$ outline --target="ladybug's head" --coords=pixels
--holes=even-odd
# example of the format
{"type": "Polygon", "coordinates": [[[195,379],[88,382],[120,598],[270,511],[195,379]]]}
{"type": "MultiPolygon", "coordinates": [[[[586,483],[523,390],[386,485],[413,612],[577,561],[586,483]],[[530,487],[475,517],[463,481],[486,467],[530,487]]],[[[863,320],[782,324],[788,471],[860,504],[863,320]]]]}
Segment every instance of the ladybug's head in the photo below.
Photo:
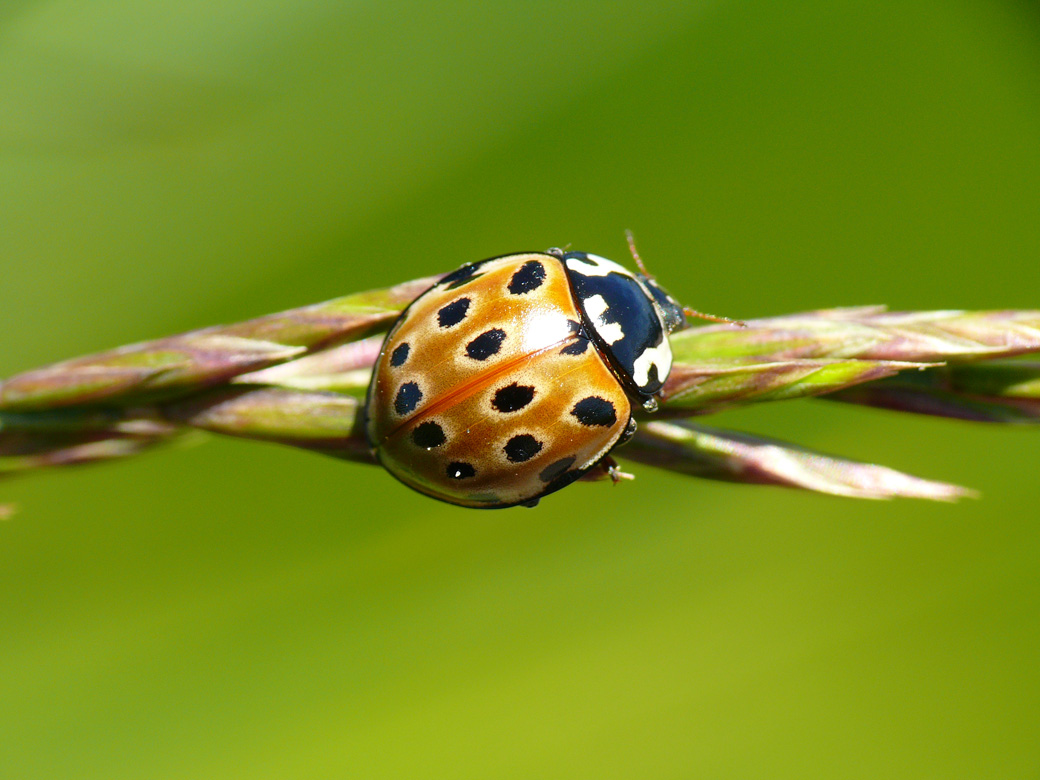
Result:
{"type": "Polygon", "coordinates": [[[659,286],[654,278],[641,274],[635,274],[652,295],[654,307],[666,329],[669,332],[687,327],[687,321],[684,309],[669,293],[659,286]]]}

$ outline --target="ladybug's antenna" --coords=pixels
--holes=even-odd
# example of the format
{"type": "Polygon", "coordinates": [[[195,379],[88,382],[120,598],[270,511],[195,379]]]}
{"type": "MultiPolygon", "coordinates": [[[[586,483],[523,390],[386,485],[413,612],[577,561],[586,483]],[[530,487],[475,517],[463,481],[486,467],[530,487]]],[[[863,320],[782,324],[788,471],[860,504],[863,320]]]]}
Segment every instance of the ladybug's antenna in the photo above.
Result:
{"type": "MultiPolygon", "coordinates": [[[[743,328],[747,327],[746,323],[741,321],[700,312],[688,307],[683,307],[683,311],[686,316],[697,318],[719,323],[731,324],[743,328]]],[[[633,232],[627,229],[625,233],[629,249],[634,261],[642,275],[652,280],[654,279],[653,275],[649,273],[637,251],[633,232]]]]}
{"type": "Polygon", "coordinates": [[[636,248],[633,231],[626,229],[625,234],[630,252],[640,272],[645,276],[649,278],[654,278],[648,271],[640,257],[636,248]]]}
{"type": "Polygon", "coordinates": [[[689,307],[684,306],[683,311],[686,316],[693,317],[719,323],[723,323],[735,325],[742,328],[748,327],[746,323],[742,321],[709,314],[697,311],[689,307]]]}

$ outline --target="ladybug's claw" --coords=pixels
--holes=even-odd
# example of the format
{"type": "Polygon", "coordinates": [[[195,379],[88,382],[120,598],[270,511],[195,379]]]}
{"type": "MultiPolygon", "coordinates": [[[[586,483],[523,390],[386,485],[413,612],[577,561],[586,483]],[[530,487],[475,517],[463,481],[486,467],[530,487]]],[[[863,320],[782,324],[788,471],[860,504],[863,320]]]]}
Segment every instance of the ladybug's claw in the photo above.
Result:
{"type": "Polygon", "coordinates": [[[609,478],[614,485],[623,480],[631,480],[636,477],[632,474],[622,471],[617,462],[609,455],[605,456],[587,472],[580,478],[584,481],[600,481],[609,478]]]}

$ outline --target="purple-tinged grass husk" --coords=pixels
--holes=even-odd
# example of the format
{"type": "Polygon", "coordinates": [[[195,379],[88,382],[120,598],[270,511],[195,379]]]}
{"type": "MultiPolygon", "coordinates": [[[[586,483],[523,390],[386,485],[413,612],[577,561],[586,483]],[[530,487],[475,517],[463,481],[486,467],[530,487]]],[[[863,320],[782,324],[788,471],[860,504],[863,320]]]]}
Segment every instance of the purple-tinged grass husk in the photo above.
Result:
{"type": "Polygon", "coordinates": [[[672,335],[671,343],[677,362],[697,363],[751,357],[778,360],[827,358],[930,363],[996,359],[1040,350],[1040,311],[947,311],[889,312],[880,307],[841,308],[746,321],[746,328],[716,325],[688,329],[672,335]]]}
{"type": "Polygon", "coordinates": [[[186,400],[163,406],[160,412],[165,419],[192,428],[241,438],[284,444],[315,451],[339,458],[367,463],[376,463],[361,429],[362,403],[356,398],[335,393],[272,388],[231,387],[208,391],[186,400]]]}
{"type": "Polygon", "coordinates": [[[8,476],[58,466],[82,465],[120,459],[139,454],[172,440],[171,436],[145,437],[109,435],[93,433],[79,436],[59,437],[40,437],[26,436],[18,440],[5,438],[3,452],[0,456],[0,476],[8,476]]]}
{"type": "Polygon", "coordinates": [[[970,490],[954,485],[917,478],[882,466],[855,462],[826,455],[774,440],[748,434],[709,428],[683,421],[645,423],[630,443],[616,453],[619,457],[701,478],[742,483],[791,487],[839,496],[868,499],[888,499],[898,497],[951,501],[976,495],[970,490]]]}
{"type": "Polygon", "coordinates": [[[391,288],[352,295],[227,326],[218,326],[162,339],[136,344],[26,372],[0,382],[0,410],[37,411],[66,407],[104,404],[121,406],[161,398],[174,398],[228,382],[235,377],[384,330],[410,301],[436,281],[434,277],[407,282],[391,288]]]}
{"type": "Polygon", "coordinates": [[[304,390],[321,390],[341,393],[363,398],[370,380],[372,367],[378,357],[384,337],[380,335],[364,339],[317,352],[298,359],[269,368],[235,377],[232,383],[279,387],[304,390]]]}
{"type": "Polygon", "coordinates": [[[1040,424],[1040,363],[1020,361],[997,361],[992,363],[972,363],[937,367],[924,373],[901,375],[858,387],[845,389],[827,397],[833,400],[889,409],[972,421],[1019,424],[1040,424]]]}
{"type": "MultiPolygon", "coordinates": [[[[1035,423],[1040,417],[1040,364],[1005,359],[1040,350],[1040,311],[992,311],[886,312],[881,306],[827,310],[747,321],[747,327],[716,325],[688,329],[671,335],[676,364],[665,387],[657,420],[644,419],[632,442],[617,451],[617,456],[695,476],[751,483],[783,485],[839,495],[868,498],[909,497],[948,500],[971,494],[965,489],[911,477],[880,466],[845,461],[754,436],[706,429],[673,418],[702,415],[746,404],[810,396],[973,420],[1035,423]]],[[[23,373],[0,383],[0,475],[127,457],[196,430],[293,446],[364,464],[375,462],[360,430],[365,393],[385,330],[411,300],[437,280],[432,277],[243,322],[137,344],[23,373]]]]}
{"type": "Polygon", "coordinates": [[[909,369],[920,370],[929,368],[929,364],[877,360],[797,359],[757,362],[751,358],[736,358],[698,364],[676,363],[663,389],[661,414],[671,417],[709,414],[728,408],[749,403],[782,400],[821,395],[866,382],[871,382],[909,369]]]}

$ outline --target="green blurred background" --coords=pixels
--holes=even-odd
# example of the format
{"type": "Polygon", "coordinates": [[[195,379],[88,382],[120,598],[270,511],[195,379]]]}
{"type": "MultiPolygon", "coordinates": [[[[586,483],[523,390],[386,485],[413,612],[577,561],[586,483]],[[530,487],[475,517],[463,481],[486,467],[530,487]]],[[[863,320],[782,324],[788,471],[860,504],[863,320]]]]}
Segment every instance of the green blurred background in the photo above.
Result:
{"type": "MultiPolygon", "coordinates": [[[[21,512],[0,528],[0,778],[1034,778],[1040,775],[1040,432],[901,416],[819,402],[780,403],[721,416],[719,423],[981,489],[982,499],[953,505],[845,501],[781,490],[710,484],[639,467],[635,484],[573,486],[532,510],[479,513],[427,501],[378,471],[277,447],[215,439],[104,467],[58,472],[3,484],[0,501],[17,501],[21,512]]],[[[624,228],[634,229],[645,260],[678,297],[707,311],[744,318],[836,305],[886,303],[898,309],[1028,307],[1040,305],[1040,10],[1012,0],[893,0],[889,2],[333,2],[329,0],[9,0],[0,7],[0,375],[115,345],[258,315],[445,270],[488,255],[566,244],[625,260],[624,228]]]]}

